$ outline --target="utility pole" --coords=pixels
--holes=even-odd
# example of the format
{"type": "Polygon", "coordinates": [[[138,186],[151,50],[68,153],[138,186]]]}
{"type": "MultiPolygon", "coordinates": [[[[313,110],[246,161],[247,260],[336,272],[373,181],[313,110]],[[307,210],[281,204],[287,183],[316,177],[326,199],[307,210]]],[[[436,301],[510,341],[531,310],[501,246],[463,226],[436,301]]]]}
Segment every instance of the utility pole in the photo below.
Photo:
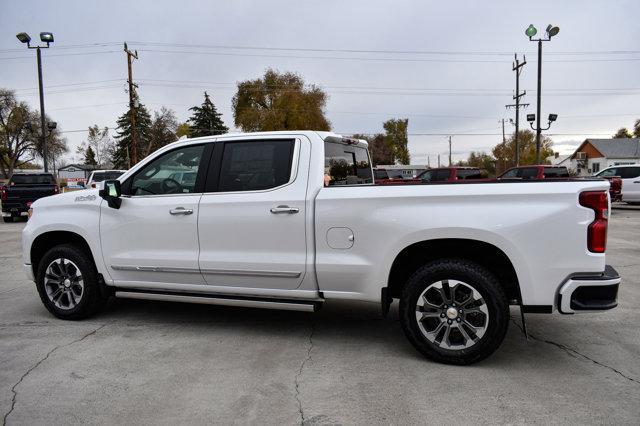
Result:
{"type": "Polygon", "coordinates": [[[438,154],[438,168],[439,168],[441,167],[440,154],[438,154]]]}
{"type": "Polygon", "coordinates": [[[452,136],[448,136],[449,142],[449,167],[453,166],[452,165],[452,136]]]}
{"type": "Polygon", "coordinates": [[[131,157],[129,161],[129,167],[137,163],[137,151],[136,118],[135,109],[134,111],[135,86],[132,75],[132,65],[133,59],[138,59],[137,50],[133,52],[129,50],[126,41],[124,44],[124,51],[127,55],[128,76],[129,98],[131,129],[131,157]]]}
{"type": "MultiPolygon", "coordinates": [[[[520,103],[520,98],[526,95],[526,90],[520,93],[519,88],[519,78],[522,71],[522,67],[526,64],[526,56],[523,56],[523,61],[524,62],[520,63],[516,53],[515,56],[515,62],[513,63],[512,70],[515,71],[516,79],[516,91],[513,97],[515,104],[510,104],[506,105],[507,108],[514,107],[515,109],[515,165],[519,166],[520,155],[519,134],[519,111],[520,107],[526,107],[530,105],[527,103],[520,103]]],[[[503,133],[504,131],[504,123],[503,125],[503,133]]]]}
{"type": "Polygon", "coordinates": [[[504,118],[501,119],[502,127],[502,139],[503,145],[506,141],[505,134],[505,131],[504,118]]]}

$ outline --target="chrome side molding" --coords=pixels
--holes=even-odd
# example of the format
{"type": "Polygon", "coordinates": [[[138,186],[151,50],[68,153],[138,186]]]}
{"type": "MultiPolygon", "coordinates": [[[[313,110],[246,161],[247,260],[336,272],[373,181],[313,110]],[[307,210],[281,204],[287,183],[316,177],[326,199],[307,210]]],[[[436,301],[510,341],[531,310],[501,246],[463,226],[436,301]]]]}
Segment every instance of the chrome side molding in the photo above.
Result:
{"type": "Polygon", "coordinates": [[[268,309],[310,312],[314,312],[318,303],[288,301],[284,300],[265,300],[219,297],[203,295],[188,295],[146,292],[126,291],[116,291],[115,296],[119,298],[138,299],[144,300],[177,302],[226,306],[245,307],[268,309]]]}
{"type": "Polygon", "coordinates": [[[289,271],[275,271],[253,270],[237,270],[215,269],[202,269],[202,274],[219,275],[249,276],[273,277],[290,278],[297,278],[301,276],[301,272],[289,271]]]}
{"type": "Polygon", "coordinates": [[[154,272],[177,273],[190,273],[188,274],[200,273],[200,270],[195,268],[166,267],[152,266],[137,266],[115,265],[111,265],[111,269],[115,270],[124,271],[154,272]]]}
{"type": "Polygon", "coordinates": [[[216,275],[247,276],[260,277],[297,278],[301,276],[301,272],[291,271],[276,271],[254,270],[213,269],[182,268],[178,267],[143,266],[111,265],[111,269],[115,270],[124,271],[154,272],[175,273],[201,274],[216,275]]]}

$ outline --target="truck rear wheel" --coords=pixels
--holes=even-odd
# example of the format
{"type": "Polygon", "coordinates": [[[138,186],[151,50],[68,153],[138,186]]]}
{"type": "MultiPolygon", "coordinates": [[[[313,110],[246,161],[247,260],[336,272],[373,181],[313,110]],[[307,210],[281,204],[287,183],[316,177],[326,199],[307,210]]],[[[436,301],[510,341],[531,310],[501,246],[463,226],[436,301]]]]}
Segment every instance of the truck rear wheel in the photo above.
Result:
{"type": "Polygon", "coordinates": [[[75,320],[86,318],[95,314],[104,306],[107,298],[103,296],[98,279],[98,274],[92,261],[88,254],[74,245],[64,244],[52,248],[44,255],[38,266],[36,280],[37,289],[41,299],[46,308],[55,316],[62,319],[75,320]]]}
{"type": "Polygon", "coordinates": [[[400,301],[400,314],[402,327],[406,335],[415,348],[428,358],[438,362],[460,365],[471,364],[486,358],[500,346],[506,334],[509,318],[509,309],[507,297],[495,276],[481,265],[462,259],[445,259],[428,263],[413,274],[404,287],[400,301]]]}

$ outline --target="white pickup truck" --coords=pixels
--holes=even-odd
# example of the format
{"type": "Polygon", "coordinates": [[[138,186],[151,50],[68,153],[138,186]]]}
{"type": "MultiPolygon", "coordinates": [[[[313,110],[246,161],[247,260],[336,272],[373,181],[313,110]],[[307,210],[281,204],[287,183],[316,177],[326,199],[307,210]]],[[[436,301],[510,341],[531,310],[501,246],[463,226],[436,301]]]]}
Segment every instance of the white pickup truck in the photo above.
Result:
{"type": "Polygon", "coordinates": [[[398,300],[402,327],[411,343],[427,357],[440,362],[466,364],[479,361],[498,349],[509,324],[509,305],[519,305],[522,312],[551,313],[556,310],[564,314],[599,311],[616,307],[620,276],[604,262],[609,205],[607,180],[454,183],[375,186],[366,142],[325,132],[294,131],[214,136],[176,142],[155,152],[116,180],[105,181],[104,187],[48,197],[35,202],[23,234],[23,257],[25,272],[36,284],[42,302],[53,315],[63,319],[82,319],[97,312],[111,297],[312,311],[330,299],[346,299],[380,303],[385,314],[394,298],[398,300]]]}

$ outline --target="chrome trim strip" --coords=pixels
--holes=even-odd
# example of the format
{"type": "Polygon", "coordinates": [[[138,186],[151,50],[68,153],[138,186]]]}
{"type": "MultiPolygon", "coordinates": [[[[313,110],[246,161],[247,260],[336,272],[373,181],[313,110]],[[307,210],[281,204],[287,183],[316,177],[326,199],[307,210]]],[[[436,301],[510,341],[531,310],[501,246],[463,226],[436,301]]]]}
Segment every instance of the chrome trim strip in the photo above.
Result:
{"type": "Polygon", "coordinates": [[[293,278],[297,278],[301,276],[301,272],[289,271],[275,271],[253,270],[236,270],[214,269],[202,269],[202,274],[217,275],[249,276],[264,277],[272,277],[293,278]]]}
{"type": "Polygon", "coordinates": [[[184,273],[195,274],[199,273],[213,275],[251,276],[260,277],[270,277],[293,278],[299,278],[302,272],[290,271],[278,271],[248,270],[203,269],[172,267],[148,266],[111,265],[111,269],[115,270],[124,271],[153,272],[176,273],[184,273]]]}
{"type": "Polygon", "coordinates": [[[313,312],[316,306],[310,303],[299,303],[279,302],[263,300],[224,299],[206,297],[174,295],[131,292],[123,291],[116,291],[115,296],[120,298],[138,299],[160,301],[167,301],[229,306],[261,308],[283,310],[313,312]]]}
{"type": "Polygon", "coordinates": [[[151,272],[180,273],[199,274],[201,270],[194,268],[166,267],[150,266],[137,266],[115,265],[111,265],[111,269],[121,271],[128,271],[151,272]]]}

